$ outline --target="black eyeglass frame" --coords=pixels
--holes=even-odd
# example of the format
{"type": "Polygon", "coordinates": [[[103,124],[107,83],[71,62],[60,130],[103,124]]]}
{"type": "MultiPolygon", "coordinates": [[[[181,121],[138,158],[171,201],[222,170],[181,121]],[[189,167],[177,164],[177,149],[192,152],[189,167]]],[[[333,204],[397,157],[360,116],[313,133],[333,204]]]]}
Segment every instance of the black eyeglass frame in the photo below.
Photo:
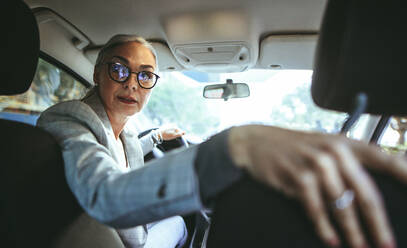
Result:
{"type": "Polygon", "coordinates": [[[131,71],[131,69],[127,66],[123,64],[116,62],[104,62],[106,63],[101,63],[97,65],[99,66],[107,64],[108,66],[108,74],[110,78],[111,79],[116,82],[120,84],[125,84],[123,83],[127,82],[130,77],[130,74],[136,74],[136,78],[138,83],[141,88],[146,89],[151,89],[155,86],[157,82],[160,77],[156,74],[150,71],[138,71],[140,72],[131,71]],[[117,64],[123,66],[127,68],[129,72],[129,76],[123,81],[120,81],[116,80],[112,77],[110,68],[113,64],[117,64]],[[143,72],[150,73],[154,75],[155,75],[156,79],[154,83],[151,87],[146,87],[142,85],[141,84],[139,81],[139,74],[143,72]]]}

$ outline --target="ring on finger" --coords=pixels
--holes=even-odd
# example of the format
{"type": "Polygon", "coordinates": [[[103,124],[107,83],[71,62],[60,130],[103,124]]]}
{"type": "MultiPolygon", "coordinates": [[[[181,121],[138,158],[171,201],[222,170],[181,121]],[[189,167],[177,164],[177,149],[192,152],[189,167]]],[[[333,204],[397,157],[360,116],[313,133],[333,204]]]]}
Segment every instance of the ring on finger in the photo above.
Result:
{"type": "Polygon", "coordinates": [[[354,191],[352,190],[345,190],[341,196],[336,199],[333,203],[333,207],[338,210],[342,210],[350,206],[352,203],[355,197],[354,191]]]}

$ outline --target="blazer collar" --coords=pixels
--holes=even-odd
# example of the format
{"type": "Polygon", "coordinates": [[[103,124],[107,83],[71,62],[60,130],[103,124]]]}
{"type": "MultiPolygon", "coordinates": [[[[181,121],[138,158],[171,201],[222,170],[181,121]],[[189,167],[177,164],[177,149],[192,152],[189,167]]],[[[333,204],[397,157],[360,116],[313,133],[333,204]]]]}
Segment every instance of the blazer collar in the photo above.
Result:
{"type": "MultiPolygon", "coordinates": [[[[138,141],[137,133],[129,127],[130,123],[127,122],[120,136],[122,140],[127,157],[130,168],[137,168],[143,166],[143,155],[139,140],[138,141]]],[[[96,89],[92,89],[85,98],[82,99],[82,101],[89,105],[98,116],[102,122],[106,131],[114,138],[114,135],[112,127],[99,94],[96,89]]]]}
{"type": "MultiPolygon", "coordinates": [[[[98,93],[96,88],[93,88],[86,97],[82,99],[82,101],[89,105],[94,111],[98,116],[102,122],[104,126],[108,131],[113,133],[113,130],[109,119],[101,99],[99,93],[98,93]]],[[[129,122],[127,122],[124,127],[122,133],[123,134],[130,137],[134,136],[134,132],[128,127],[129,122]]]]}
{"type": "Polygon", "coordinates": [[[86,97],[82,99],[82,101],[89,105],[98,116],[102,122],[104,126],[105,129],[112,133],[113,133],[113,130],[111,124],[104,107],[96,88],[95,88],[91,90],[86,97]]]}

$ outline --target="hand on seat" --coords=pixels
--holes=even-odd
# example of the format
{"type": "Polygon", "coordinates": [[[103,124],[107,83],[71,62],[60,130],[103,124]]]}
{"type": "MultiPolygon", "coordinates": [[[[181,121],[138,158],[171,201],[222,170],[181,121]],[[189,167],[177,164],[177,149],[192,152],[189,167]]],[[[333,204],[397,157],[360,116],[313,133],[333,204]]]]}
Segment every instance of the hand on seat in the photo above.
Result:
{"type": "Polygon", "coordinates": [[[332,135],[291,131],[274,127],[253,125],[231,128],[229,139],[229,148],[231,156],[237,166],[245,169],[256,179],[301,201],[314,225],[319,236],[330,246],[339,246],[339,236],[328,217],[331,211],[351,247],[367,247],[366,235],[362,231],[361,224],[358,219],[356,209],[359,208],[363,220],[369,228],[370,235],[378,247],[395,247],[395,243],[390,225],[387,218],[383,202],[374,182],[364,169],[367,168],[385,172],[407,183],[407,161],[402,157],[391,156],[381,152],[378,147],[337,135],[332,135]],[[354,198],[355,204],[351,204],[354,198]]]}

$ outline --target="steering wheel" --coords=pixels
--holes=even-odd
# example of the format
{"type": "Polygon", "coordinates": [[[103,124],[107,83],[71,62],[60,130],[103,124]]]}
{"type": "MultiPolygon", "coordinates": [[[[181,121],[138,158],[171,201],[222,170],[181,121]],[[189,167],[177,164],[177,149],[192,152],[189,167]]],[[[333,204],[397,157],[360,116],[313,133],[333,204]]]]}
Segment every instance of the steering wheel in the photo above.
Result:
{"type": "MultiPolygon", "coordinates": [[[[184,147],[188,147],[189,145],[188,141],[182,136],[171,140],[165,141],[165,140],[160,144],[156,146],[153,150],[144,156],[144,161],[146,162],[152,159],[162,157],[165,153],[177,148],[184,147]]],[[[153,128],[144,131],[139,134],[138,137],[140,138],[158,128],[153,128]]]]}
{"type": "MultiPolygon", "coordinates": [[[[206,235],[210,221],[209,218],[205,212],[201,212],[199,213],[194,213],[187,215],[182,216],[185,222],[187,228],[188,234],[188,238],[186,243],[186,247],[201,247],[206,235]]],[[[188,147],[189,145],[188,141],[182,136],[171,140],[165,141],[161,144],[158,145],[150,152],[144,157],[145,162],[146,162],[152,159],[162,157],[165,153],[177,148],[184,147],[188,147]]],[[[147,134],[156,128],[150,129],[140,133],[139,138],[147,134]]]]}
{"type": "Polygon", "coordinates": [[[171,140],[165,141],[164,140],[162,144],[157,145],[157,148],[164,152],[167,152],[174,149],[182,147],[188,147],[189,145],[186,139],[182,136],[171,140]]]}

